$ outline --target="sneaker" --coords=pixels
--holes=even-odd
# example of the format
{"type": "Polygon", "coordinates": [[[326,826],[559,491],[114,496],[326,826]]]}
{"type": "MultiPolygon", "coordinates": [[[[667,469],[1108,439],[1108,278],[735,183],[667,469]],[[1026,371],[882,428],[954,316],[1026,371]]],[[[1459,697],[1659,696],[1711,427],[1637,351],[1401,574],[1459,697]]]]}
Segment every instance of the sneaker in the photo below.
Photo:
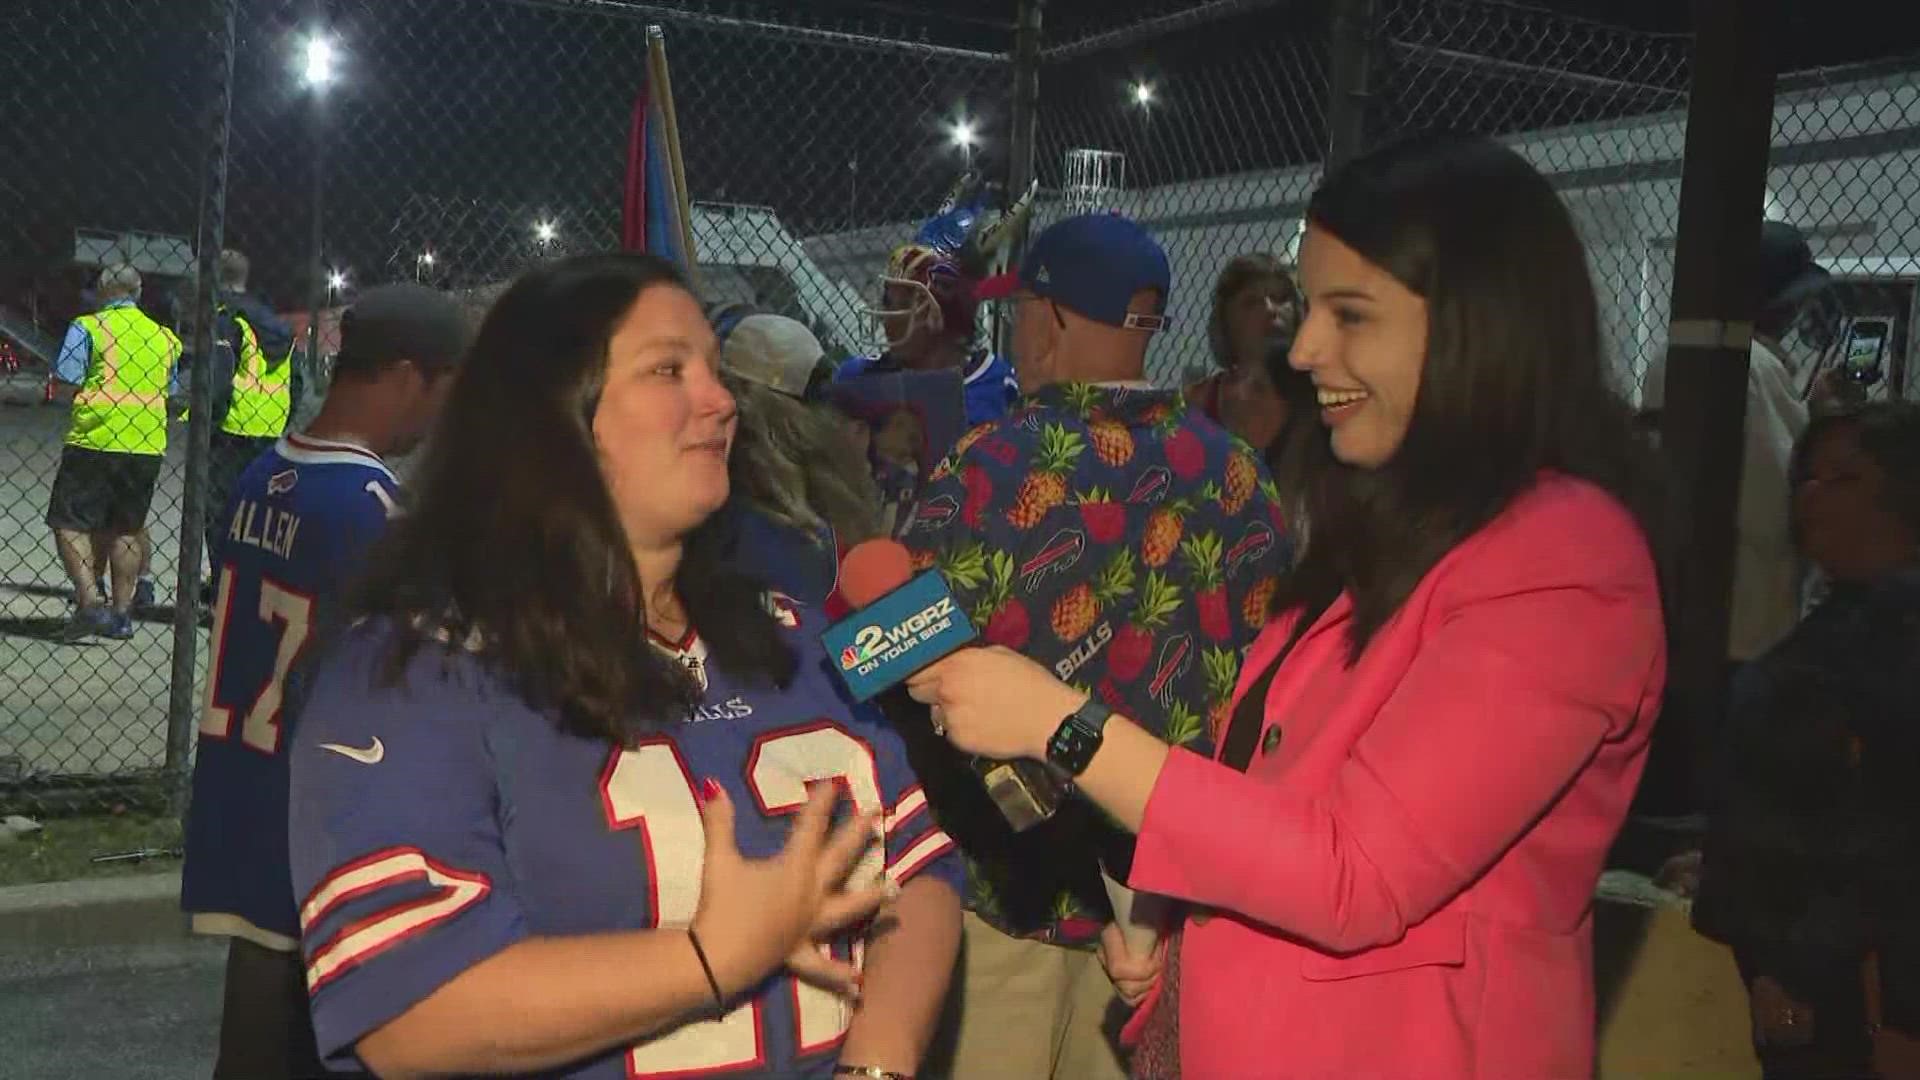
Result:
{"type": "Polygon", "coordinates": [[[133,610],[142,612],[149,611],[156,607],[156,589],[155,582],[150,578],[140,578],[137,583],[132,602],[133,610]]]}
{"type": "Polygon", "coordinates": [[[90,636],[108,636],[114,628],[115,614],[108,608],[97,604],[77,609],[61,635],[67,640],[71,641],[90,636]]]}
{"type": "Polygon", "coordinates": [[[133,638],[135,633],[132,619],[129,613],[111,613],[105,629],[100,632],[102,636],[115,640],[129,640],[133,638]]]}

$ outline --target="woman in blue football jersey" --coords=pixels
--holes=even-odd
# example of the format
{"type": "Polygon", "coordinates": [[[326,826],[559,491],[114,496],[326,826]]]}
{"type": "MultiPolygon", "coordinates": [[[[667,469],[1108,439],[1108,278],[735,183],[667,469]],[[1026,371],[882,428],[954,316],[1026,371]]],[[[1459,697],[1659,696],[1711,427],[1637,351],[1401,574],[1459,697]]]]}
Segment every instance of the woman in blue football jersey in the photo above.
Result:
{"type": "Polygon", "coordinates": [[[291,851],[316,1034],[328,1061],[392,1076],[526,1072],[582,1078],[912,1076],[932,1031],[959,943],[958,856],[931,816],[898,739],[872,711],[851,704],[821,650],[815,613],[755,586],[728,566],[724,519],[736,405],[717,377],[715,337],[674,268],[646,255],[602,255],[558,261],[528,272],[490,311],[415,480],[416,503],[376,550],[350,626],[324,655],[292,751],[291,851]],[[836,792],[855,807],[835,826],[836,792]]]}

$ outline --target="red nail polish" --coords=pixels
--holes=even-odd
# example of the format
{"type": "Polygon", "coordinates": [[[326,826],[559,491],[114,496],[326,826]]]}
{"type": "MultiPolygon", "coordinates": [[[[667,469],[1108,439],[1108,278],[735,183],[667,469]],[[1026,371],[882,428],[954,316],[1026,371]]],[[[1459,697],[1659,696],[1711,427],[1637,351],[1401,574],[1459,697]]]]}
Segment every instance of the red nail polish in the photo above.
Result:
{"type": "Polygon", "coordinates": [[[711,802],[721,797],[723,792],[721,785],[715,780],[707,777],[702,783],[701,791],[703,803],[711,802]]]}

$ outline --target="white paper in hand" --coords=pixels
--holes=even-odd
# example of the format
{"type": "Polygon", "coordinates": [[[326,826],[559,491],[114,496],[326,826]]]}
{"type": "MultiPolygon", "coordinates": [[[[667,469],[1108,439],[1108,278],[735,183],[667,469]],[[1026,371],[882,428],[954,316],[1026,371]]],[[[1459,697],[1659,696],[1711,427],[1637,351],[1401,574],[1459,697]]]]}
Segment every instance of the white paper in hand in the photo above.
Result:
{"type": "Polygon", "coordinates": [[[1168,903],[1166,898],[1153,894],[1139,893],[1118,882],[1103,869],[1102,878],[1117,923],[1131,955],[1142,957],[1150,956],[1157,945],[1168,903]]]}

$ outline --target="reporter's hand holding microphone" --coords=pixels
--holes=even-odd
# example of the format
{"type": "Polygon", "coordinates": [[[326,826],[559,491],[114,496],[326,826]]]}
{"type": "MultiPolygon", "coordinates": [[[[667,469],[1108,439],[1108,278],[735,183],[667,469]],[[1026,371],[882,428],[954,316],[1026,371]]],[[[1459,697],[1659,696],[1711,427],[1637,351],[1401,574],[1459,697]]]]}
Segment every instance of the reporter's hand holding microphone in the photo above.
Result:
{"type": "MultiPolygon", "coordinates": [[[[1036,662],[998,646],[964,649],[914,674],[907,683],[911,696],[933,708],[947,739],[962,750],[990,757],[1047,761],[1060,755],[1051,745],[1063,727],[1060,718],[1077,716],[1088,703],[1088,696],[1064,684],[1036,662]]],[[[1166,951],[1160,931],[1166,921],[1165,899],[1129,889],[1103,872],[1115,918],[1102,932],[1099,950],[1102,965],[1125,1003],[1137,1007],[1161,976],[1166,951]]],[[[1129,725],[1128,733],[1151,743],[1143,759],[1157,773],[1152,748],[1166,749],[1155,738],[1129,725]]]]}
{"type": "MultiPolygon", "coordinates": [[[[906,550],[891,540],[871,540],[853,548],[842,563],[841,593],[860,613],[827,631],[828,654],[837,657],[854,696],[865,699],[903,682],[914,699],[930,707],[933,732],[973,757],[990,796],[1017,831],[1044,820],[1070,789],[1062,777],[1080,775],[1101,743],[1107,711],[1030,659],[1003,647],[975,645],[976,634],[936,571],[914,577],[906,550]]],[[[1164,899],[1136,894],[1102,870],[1115,921],[1102,936],[1103,964],[1129,1004],[1137,1004],[1157,977],[1164,955],[1159,936],[1167,915],[1164,899]]],[[[1165,753],[1165,744],[1130,724],[1121,740],[1135,742],[1134,761],[1158,770],[1154,752],[1165,753]]]]}

